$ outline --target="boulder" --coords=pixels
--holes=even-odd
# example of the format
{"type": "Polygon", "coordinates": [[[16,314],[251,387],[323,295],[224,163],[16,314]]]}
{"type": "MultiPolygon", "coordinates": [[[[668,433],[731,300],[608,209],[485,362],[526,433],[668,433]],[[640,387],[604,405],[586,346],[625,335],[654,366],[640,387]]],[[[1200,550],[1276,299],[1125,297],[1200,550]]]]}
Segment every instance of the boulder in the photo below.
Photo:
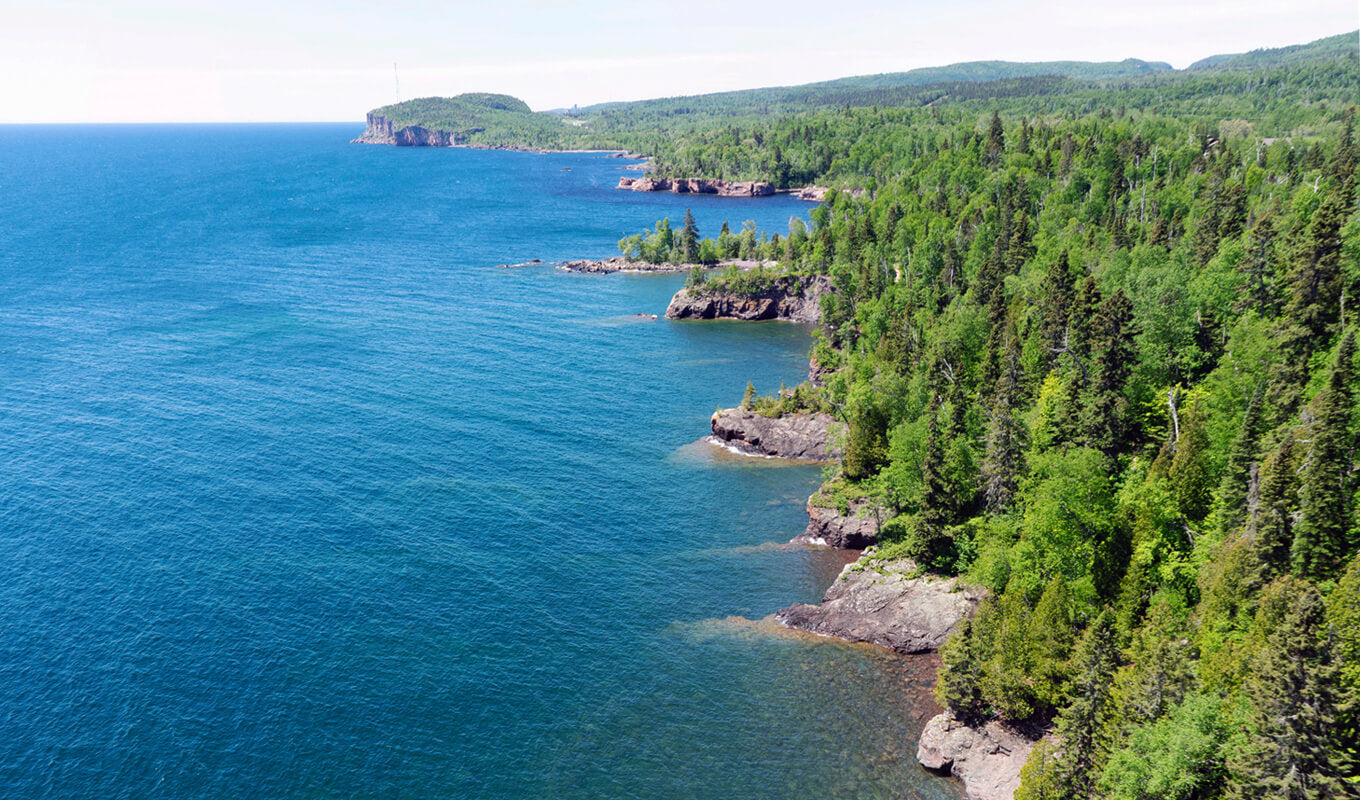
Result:
{"type": "Polygon", "coordinates": [[[981,597],[980,592],[962,587],[956,578],[916,575],[916,565],[907,558],[866,564],[864,558],[846,567],[825,594],[820,605],[795,604],[775,613],[776,620],[791,628],[853,642],[868,642],[899,653],[933,652],[938,649],[960,621],[973,613],[981,597]]]}
{"type": "Polygon", "coordinates": [[[926,768],[950,772],[963,783],[967,800],[1011,800],[1020,782],[1020,773],[1036,742],[1023,734],[996,721],[971,726],[954,718],[949,712],[935,716],[928,722],[919,739],[917,759],[926,768]]]}
{"type": "Polygon", "coordinates": [[[836,424],[830,415],[822,413],[797,413],[774,417],[767,417],[743,408],[719,409],[711,418],[712,435],[720,442],[747,453],[783,458],[823,461],[835,460],[841,454],[828,445],[828,433],[831,426],[836,424]]]}

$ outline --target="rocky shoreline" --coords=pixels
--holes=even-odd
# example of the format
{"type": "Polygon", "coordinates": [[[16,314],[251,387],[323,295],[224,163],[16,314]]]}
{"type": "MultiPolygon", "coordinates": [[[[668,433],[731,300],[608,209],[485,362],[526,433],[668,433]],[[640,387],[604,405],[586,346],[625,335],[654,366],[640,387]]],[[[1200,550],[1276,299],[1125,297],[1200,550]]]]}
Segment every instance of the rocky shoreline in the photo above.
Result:
{"type": "MultiPolygon", "coordinates": [[[[899,654],[935,653],[962,619],[974,615],[983,592],[955,579],[922,574],[909,559],[881,560],[873,550],[887,513],[866,498],[852,499],[843,508],[819,502],[819,492],[808,499],[808,526],[792,542],[848,550],[866,549],[859,559],[845,567],[817,605],[796,603],[774,613],[773,620],[788,629],[850,642],[873,644],[899,654]]],[[[928,721],[919,741],[917,759],[923,766],[959,778],[968,800],[1011,800],[1019,782],[1020,772],[1036,740],[994,721],[974,726],[953,718],[947,710],[928,721]]],[[[772,319],[814,323],[820,320],[820,297],[834,289],[826,276],[779,276],[762,292],[744,293],[707,289],[702,285],[677,291],[665,314],[670,319],[772,319]]],[[[767,418],[747,408],[720,409],[709,419],[713,441],[740,452],[767,457],[833,462],[841,456],[830,433],[838,423],[828,414],[796,413],[767,418]]],[[[690,271],[696,265],[653,265],[618,257],[597,261],[580,260],[557,265],[564,270],[593,273],[690,271]]],[[[825,378],[827,372],[810,362],[809,379],[825,378]]]]}
{"type": "Polygon", "coordinates": [[[622,256],[616,256],[599,260],[579,259],[562,262],[555,265],[560,269],[572,272],[601,274],[620,273],[687,273],[696,269],[705,270],[733,267],[745,271],[754,269],[761,266],[771,267],[775,263],[744,259],[732,259],[713,264],[679,263],[655,263],[632,259],[622,256]]]}
{"type": "Polygon", "coordinates": [[[831,429],[838,424],[828,413],[796,413],[775,417],[768,417],[744,408],[718,409],[711,417],[711,427],[713,438],[723,444],[744,453],[771,457],[822,462],[833,461],[840,457],[839,449],[829,443],[831,429]]]}
{"type": "Polygon", "coordinates": [[[773,279],[767,288],[753,293],[742,293],[710,288],[703,285],[684,289],[676,293],[665,312],[669,319],[696,319],[779,320],[804,323],[817,323],[820,319],[820,300],[823,295],[834,290],[830,279],[824,276],[781,276],[773,279]]]}
{"type": "Polygon", "coordinates": [[[819,606],[797,603],[776,612],[776,620],[788,627],[848,641],[874,644],[902,654],[936,652],[961,620],[972,614],[981,598],[981,593],[962,586],[957,579],[920,575],[916,564],[907,558],[879,562],[868,550],[861,559],[847,566],[826,592],[819,606]]]}

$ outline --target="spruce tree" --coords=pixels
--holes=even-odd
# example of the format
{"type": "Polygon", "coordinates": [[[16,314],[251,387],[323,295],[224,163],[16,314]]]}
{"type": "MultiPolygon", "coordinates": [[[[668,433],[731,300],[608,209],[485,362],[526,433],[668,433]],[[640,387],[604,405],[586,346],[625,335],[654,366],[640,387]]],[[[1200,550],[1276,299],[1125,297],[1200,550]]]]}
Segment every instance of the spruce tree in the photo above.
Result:
{"type": "Polygon", "coordinates": [[[694,263],[698,261],[699,252],[698,248],[699,238],[699,232],[691,210],[687,208],[679,238],[682,263],[694,263]]]}
{"type": "Polygon", "coordinates": [[[1045,371],[1053,369],[1057,364],[1060,356],[1067,348],[1068,325],[1074,298],[1067,251],[1063,251],[1047,271],[1044,282],[1039,336],[1045,351],[1045,371]]]}
{"type": "Polygon", "coordinates": [[[1229,796],[1235,800],[1253,800],[1264,797],[1297,800],[1322,800],[1355,795],[1340,781],[1329,749],[1338,701],[1338,676],[1331,637],[1325,633],[1324,602],[1316,589],[1306,582],[1298,582],[1285,614],[1254,659],[1242,689],[1250,705],[1244,741],[1229,758],[1230,781],[1229,796]]]}
{"type": "Polygon", "coordinates": [[[1345,486],[1350,464],[1350,446],[1349,425],[1353,406],[1351,386],[1355,351],[1355,337],[1353,329],[1344,336],[1326,386],[1314,401],[1314,421],[1310,428],[1311,445],[1307,455],[1299,493],[1299,519],[1295,527],[1291,553],[1292,570],[1297,575],[1319,579],[1331,576],[1338,570],[1346,553],[1350,516],[1348,507],[1349,495],[1345,486]]]}
{"type": "Polygon", "coordinates": [[[991,513],[998,513],[1006,509],[1015,495],[1022,467],[1025,433],[1023,425],[1016,417],[1021,381],[1019,344],[1013,332],[1007,339],[1004,374],[998,379],[996,391],[990,410],[985,440],[985,451],[982,466],[983,492],[987,510],[991,513]]]}
{"type": "Polygon", "coordinates": [[[1286,313],[1288,319],[1299,331],[1293,338],[1294,357],[1305,363],[1317,342],[1326,338],[1334,331],[1338,315],[1342,285],[1340,229],[1345,215],[1341,197],[1335,193],[1329,193],[1314,213],[1301,246],[1296,255],[1289,279],[1289,295],[1286,313]]]}
{"type": "Polygon", "coordinates": [[[964,618],[939,651],[941,663],[934,692],[937,700],[940,704],[952,710],[956,717],[963,720],[971,720],[980,717],[985,709],[979,683],[981,672],[980,654],[971,619],[964,618]]]}
{"type": "Polygon", "coordinates": [[[1248,402],[1242,423],[1230,449],[1217,494],[1220,531],[1227,533],[1237,530],[1246,521],[1248,494],[1252,467],[1257,461],[1257,449],[1260,433],[1263,386],[1258,385],[1248,402]]]}
{"type": "Polygon", "coordinates": [[[1093,367],[1088,399],[1081,418],[1082,435],[1086,445],[1113,457],[1124,448],[1124,420],[1127,403],[1123,392],[1131,373],[1135,355],[1133,305],[1120,288],[1101,303],[1093,327],[1093,367]]]}
{"type": "Polygon", "coordinates": [[[1058,770],[1058,781],[1065,797],[1080,798],[1093,797],[1096,782],[1108,753],[1108,740],[1111,718],[1115,710],[1112,698],[1113,676],[1118,665],[1118,649],[1113,614],[1107,608],[1095,619],[1084,633],[1072,658],[1072,700],[1057,718],[1056,732],[1061,748],[1058,770]]]}
{"type": "Polygon", "coordinates": [[[1260,496],[1254,519],[1248,519],[1248,528],[1254,532],[1256,549],[1266,577],[1285,571],[1289,567],[1290,551],[1293,538],[1293,513],[1297,507],[1298,481],[1296,463],[1296,445],[1292,430],[1286,433],[1277,449],[1265,458],[1260,471],[1260,496]]]}

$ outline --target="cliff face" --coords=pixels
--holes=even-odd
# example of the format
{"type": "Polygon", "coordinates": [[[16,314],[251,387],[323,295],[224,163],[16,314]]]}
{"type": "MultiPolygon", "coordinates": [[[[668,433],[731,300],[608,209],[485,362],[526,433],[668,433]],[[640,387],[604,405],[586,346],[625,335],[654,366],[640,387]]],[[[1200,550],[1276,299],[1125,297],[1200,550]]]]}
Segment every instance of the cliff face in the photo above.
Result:
{"type": "Polygon", "coordinates": [[[702,285],[692,289],[683,289],[676,293],[665,312],[670,319],[703,319],[780,320],[805,323],[816,323],[820,318],[820,300],[822,295],[833,290],[829,279],[824,276],[785,276],[774,279],[771,286],[762,291],[750,294],[706,290],[702,285]]]}
{"type": "Polygon", "coordinates": [[[712,194],[727,197],[763,197],[775,194],[774,185],[763,182],[730,182],[721,180],[656,178],[648,177],[639,178],[623,177],[616,188],[643,192],[666,191],[677,193],[712,194]]]}
{"type": "MultiPolygon", "coordinates": [[[[397,129],[391,121],[380,115],[368,113],[366,129],[363,134],[352,141],[353,143],[394,145],[399,146],[420,146],[447,147],[459,144],[459,133],[429,129],[419,126],[408,126],[397,129]]],[[[463,134],[473,132],[464,130],[463,134]]]]}
{"type": "Polygon", "coordinates": [[[863,500],[851,503],[846,513],[842,514],[837,508],[814,505],[815,494],[808,500],[807,509],[809,521],[806,530],[792,541],[798,543],[847,549],[863,549],[876,543],[884,511],[863,500]]]}
{"type": "Polygon", "coordinates": [[[766,417],[741,408],[719,410],[710,418],[713,436],[723,442],[745,452],[776,457],[820,461],[828,461],[839,457],[839,453],[828,447],[828,430],[835,420],[828,414],[789,414],[776,418],[766,417]]]}

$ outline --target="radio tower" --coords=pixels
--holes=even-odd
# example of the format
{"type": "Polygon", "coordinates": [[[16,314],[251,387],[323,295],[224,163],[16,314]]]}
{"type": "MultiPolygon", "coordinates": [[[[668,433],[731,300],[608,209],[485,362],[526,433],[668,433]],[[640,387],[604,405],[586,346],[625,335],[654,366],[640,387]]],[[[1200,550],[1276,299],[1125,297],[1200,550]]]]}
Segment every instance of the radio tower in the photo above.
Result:
{"type": "Polygon", "coordinates": [[[399,104],[401,101],[399,75],[397,69],[397,64],[395,61],[393,65],[394,71],[394,77],[396,100],[399,104]]]}

